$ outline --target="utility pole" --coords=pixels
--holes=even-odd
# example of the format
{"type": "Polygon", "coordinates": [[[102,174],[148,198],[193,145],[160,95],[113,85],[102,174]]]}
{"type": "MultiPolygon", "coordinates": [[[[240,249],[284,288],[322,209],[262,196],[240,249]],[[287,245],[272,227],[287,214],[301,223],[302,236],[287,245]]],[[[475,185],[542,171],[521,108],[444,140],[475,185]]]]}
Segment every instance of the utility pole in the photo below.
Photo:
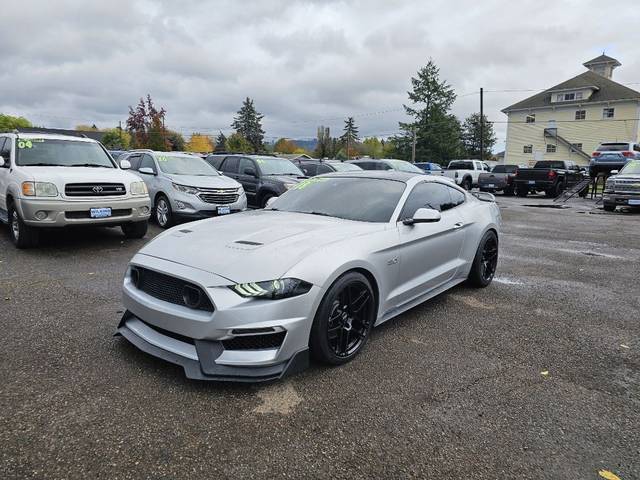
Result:
{"type": "Polygon", "coordinates": [[[483,103],[483,89],[481,86],[480,91],[480,161],[483,161],[484,139],[484,126],[483,103]]]}
{"type": "Polygon", "coordinates": [[[347,160],[350,160],[350,151],[349,153],[350,145],[350,136],[351,135],[347,134],[347,148],[346,146],[347,154],[347,160]]]}
{"type": "Polygon", "coordinates": [[[415,127],[412,127],[412,155],[411,159],[412,163],[415,163],[416,149],[416,136],[415,127]]]}
{"type": "Polygon", "coordinates": [[[120,147],[123,148],[122,133],[122,123],[123,122],[119,121],[119,125],[118,127],[119,133],[119,137],[120,147]]]}

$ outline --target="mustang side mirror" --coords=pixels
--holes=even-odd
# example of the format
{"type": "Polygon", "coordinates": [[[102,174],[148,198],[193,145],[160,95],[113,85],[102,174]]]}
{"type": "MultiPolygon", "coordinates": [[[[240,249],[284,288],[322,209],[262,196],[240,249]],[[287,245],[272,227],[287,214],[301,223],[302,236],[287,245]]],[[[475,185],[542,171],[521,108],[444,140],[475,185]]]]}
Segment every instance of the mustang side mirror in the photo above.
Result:
{"type": "Polygon", "coordinates": [[[138,170],[139,173],[150,175],[155,175],[155,173],[152,168],[148,167],[143,167],[138,170]]]}
{"type": "Polygon", "coordinates": [[[131,169],[131,163],[127,160],[122,160],[120,163],[120,168],[124,170],[131,169]]]}
{"type": "Polygon", "coordinates": [[[267,201],[265,207],[266,208],[270,208],[275,201],[276,201],[278,197],[270,197],[267,201]]]}
{"type": "Polygon", "coordinates": [[[403,220],[404,225],[412,225],[420,223],[431,223],[440,221],[441,217],[441,213],[436,210],[428,208],[420,208],[414,213],[413,218],[408,218],[403,220]]]}

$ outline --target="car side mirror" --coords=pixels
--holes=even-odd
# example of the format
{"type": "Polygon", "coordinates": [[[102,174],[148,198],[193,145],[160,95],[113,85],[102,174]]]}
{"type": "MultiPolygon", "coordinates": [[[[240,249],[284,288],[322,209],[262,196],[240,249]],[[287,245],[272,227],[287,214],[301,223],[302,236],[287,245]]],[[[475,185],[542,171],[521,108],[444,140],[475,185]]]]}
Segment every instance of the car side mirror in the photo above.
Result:
{"type": "Polygon", "coordinates": [[[265,207],[266,208],[270,208],[272,204],[276,201],[278,197],[270,197],[267,201],[265,207]]]}
{"type": "Polygon", "coordinates": [[[139,173],[150,175],[156,175],[152,168],[148,167],[143,167],[138,170],[139,173]]]}
{"type": "Polygon", "coordinates": [[[425,208],[420,208],[414,213],[413,218],[404,219],[403,222],[406,225],[412,225],[420,223],[432,223],[437,222],[441,220],[441,213],[435,209],[425,208]]]}
{"type": "Polygon", "coordinates": [[[611,170],[610,174],[613,175],[617,175],[619,172],[619,170],[611,170]]]}
{"type": "Polygon", "coordinates": [[[6,167],[5,166],[5,158],[1,156],[0,157],[0,168],[6,167]]]}
{"type": "Polygon", "coordinates": [[[254,178],[257,177],[257,174],[255,169],[250,167],[249,168],[245,168],[243,171],[243,174],[246,175],[254,177],[254,178]]]}
{"type": "Polygon", "coordinates": [[[132,169],[131,168],[131,163],[127,160],[125,159],[120,162],[120,168],[124,170],[132,169]]]}

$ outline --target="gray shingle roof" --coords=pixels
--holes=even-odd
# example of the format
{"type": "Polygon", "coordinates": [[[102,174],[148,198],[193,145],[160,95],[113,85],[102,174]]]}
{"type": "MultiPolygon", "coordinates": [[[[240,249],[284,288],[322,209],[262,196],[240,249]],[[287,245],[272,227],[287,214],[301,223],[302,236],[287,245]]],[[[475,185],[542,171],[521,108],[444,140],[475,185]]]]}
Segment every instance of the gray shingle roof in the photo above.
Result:
{"type": "Polygon", "coordinates": [[[621,66],[621,63],[617,60],[604,54],[601,55],[582,64],[585,66],[592,65],[590,64],[607,63],[611,62],[613,63],[617,66],[621,66]]]}
{"type": "Polygon", "coordinates": [[[551,101],[552,92],[560,90],[575,89],[594,86],[598,88],[589,98],[573,102],[563,102],[562,105],[574,103],[586,104],[598,102],[631,99],[640,100],[640,92],[634,90],[591,71],[587,71],[579,75],[546,90],[514,104],[502,110],[505,113],[512,110],[535,108],[545,107],[558,104],[552,104],[551,101]]]}

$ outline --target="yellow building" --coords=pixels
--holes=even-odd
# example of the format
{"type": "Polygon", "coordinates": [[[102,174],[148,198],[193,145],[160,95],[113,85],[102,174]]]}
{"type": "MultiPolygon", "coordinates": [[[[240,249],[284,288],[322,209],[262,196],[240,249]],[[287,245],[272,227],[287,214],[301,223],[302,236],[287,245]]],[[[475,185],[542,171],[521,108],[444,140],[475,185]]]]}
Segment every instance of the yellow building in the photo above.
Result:
{"type": "Polygon", "coordinates": [[[588,164],[591,154],[602,141],[621,141],[638,142],[640,134],[640,93],[612,80],[613,69],[621,65],[617,60],[603,54],[583,64],[588,71],[502,110],[508,117],[505,157],[505,162],[511,164],[532,164],[539,160],[571,160],[581,164],[588,164]]]}

